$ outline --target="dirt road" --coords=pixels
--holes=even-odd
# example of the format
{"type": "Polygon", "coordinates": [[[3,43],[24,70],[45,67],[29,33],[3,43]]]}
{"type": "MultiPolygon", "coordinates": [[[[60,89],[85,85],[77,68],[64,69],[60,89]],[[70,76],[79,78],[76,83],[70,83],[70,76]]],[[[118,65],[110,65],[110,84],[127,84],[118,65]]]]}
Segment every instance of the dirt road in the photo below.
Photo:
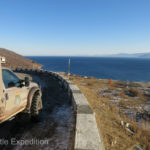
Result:
{"type": "MultiPolygon", "coordinates": [[[[40,114],[40,122],[36,123],[32,123],[27,119],[24,121],[19,121],[23,118],[20,116],[17,117],[11,121],[6,122],[0,125],[0,150],[4,149],[25,150],[38,150],[42,149],[49,150],[67,150],[71,149],[74,137],[75,120],[75,116],[74,114],[69,100],[62,88],[61,88],[56,80],[43,75],[39,76],[35,75],[30,75],[30,76],[34,81],[39,82],[40,82],[42,88],[42,92],[43,96],[42,95],[43,103],[43,109],[40,114]]],[[[25,76],[21,74],[20,74],[20,76],[25,76]]]]}

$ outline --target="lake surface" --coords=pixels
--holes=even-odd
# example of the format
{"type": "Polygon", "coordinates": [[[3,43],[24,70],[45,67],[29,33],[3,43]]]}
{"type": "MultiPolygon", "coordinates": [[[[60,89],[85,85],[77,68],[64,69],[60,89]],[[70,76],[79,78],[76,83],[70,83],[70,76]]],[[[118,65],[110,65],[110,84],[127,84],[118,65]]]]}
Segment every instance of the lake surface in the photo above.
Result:
{"type": "Polygon", "coordinates": [[[129,58],[111,58],[93,57],[67,57],[41,56],[28,56],[27,58],[31,59],[43,65],[43,69],[59,72],[67,72],[68,70],[68,59],[70,58],[71,60],[71,74],[73,74],[85,76],[92,76],[97,78],[108,79],[113,78],[111,79],[119,80],[128,81],[126,80],[133,81],[150,81],[150,59],[129,58]]]}

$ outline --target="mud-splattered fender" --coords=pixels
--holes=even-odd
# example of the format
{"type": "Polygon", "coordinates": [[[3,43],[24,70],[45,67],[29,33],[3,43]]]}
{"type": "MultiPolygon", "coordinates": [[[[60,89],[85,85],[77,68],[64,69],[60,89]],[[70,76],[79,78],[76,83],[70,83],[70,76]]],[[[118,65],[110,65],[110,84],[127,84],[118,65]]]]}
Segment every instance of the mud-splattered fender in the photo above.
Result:
{"type": "MultiPolygon", "coordinates": [[[[40,88],[36,87],[32,87],[29,92],[27,99],[27,105],[25,111],[30,112],[30,108],[32,103],[32,99],[35,93],[38,92],[39,92],[39,93],[41,97],[42,95],[40,88]]],[[[42,107],[42,103],[41,105],[39,109],[43,108],[42,107]]]]}

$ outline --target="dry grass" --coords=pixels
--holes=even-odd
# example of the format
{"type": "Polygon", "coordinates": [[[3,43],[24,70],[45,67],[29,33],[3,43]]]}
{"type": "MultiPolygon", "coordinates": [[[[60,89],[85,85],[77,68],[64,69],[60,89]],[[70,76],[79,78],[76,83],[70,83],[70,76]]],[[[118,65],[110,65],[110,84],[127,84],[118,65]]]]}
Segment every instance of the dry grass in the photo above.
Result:
{"type": "Polygon", "coordinates": [[[135,97],[141,97],[142,96],[142,92],[139,90],[135,88],[130,88],[128,91],[128,96],[135,97]]]}
{"type": "MultiPolygon", "coordinates": [[[[96,114],[96,118],[98,126],[101,132],[106,150],[132,150],[136,149],[136,145],[142,147],[143,150],[149,150],[150,148],[150,131],[138,127],[135,120],[132,120],[126,117],[122,111],[117,107],[119,106],[111,105],[108,103],[109,99],[109,97],[102,97],[100,93],[96,91],[98,91],[98,89],[105,88],[114,89],[119,88],[126,89],[126,83],[124,82],[115,81],[114,80],[112,84],[109,84],[108,80],[100,80],[92,78],[88,79],[76,76],[71,76],[70,78],[73,82],[77,84],[80,89],[84,94],[86,96],[91,107],[96,114]],[[134,131],[135,133],[134,135],[130,133],[126,130],[124,126],[120,125],[122,120],[125,122],[129,122],[131,126],[130,129],[134,131]]],[[[132,107],[138,103],[142,103],[136,99],[136,100],[131,97],[130,97],[123,92],[121,92],[120,95],[121,96],[129,99],[129,102],[122,102],[121,105],[125,107],[126,107],[132,103],[132,107]]],[[[132,92],[137,96],[141,96],[144,98],[140,91],[136,91],[135,87],[139,86],[138,84],[134,84],[132,82],[130,87],[132,92]]]]}

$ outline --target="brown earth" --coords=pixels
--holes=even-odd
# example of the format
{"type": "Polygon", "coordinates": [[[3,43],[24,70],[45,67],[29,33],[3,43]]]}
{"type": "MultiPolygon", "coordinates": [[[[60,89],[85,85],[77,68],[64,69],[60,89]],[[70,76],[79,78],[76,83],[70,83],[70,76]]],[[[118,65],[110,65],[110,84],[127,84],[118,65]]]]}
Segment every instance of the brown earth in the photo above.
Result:
{"type": "Polygon", "coordinates": [[[42,66],[42,65],[35,62],[20,55],[15,53],[15,52],[2,48],[0,48],[0,56],[2,56],[6,58],[6,63],[2,65],[5,67],[15,68],[19,67],[24,68],[31,68],[36,69],[38,68],[39,70],[42,66]]]}

